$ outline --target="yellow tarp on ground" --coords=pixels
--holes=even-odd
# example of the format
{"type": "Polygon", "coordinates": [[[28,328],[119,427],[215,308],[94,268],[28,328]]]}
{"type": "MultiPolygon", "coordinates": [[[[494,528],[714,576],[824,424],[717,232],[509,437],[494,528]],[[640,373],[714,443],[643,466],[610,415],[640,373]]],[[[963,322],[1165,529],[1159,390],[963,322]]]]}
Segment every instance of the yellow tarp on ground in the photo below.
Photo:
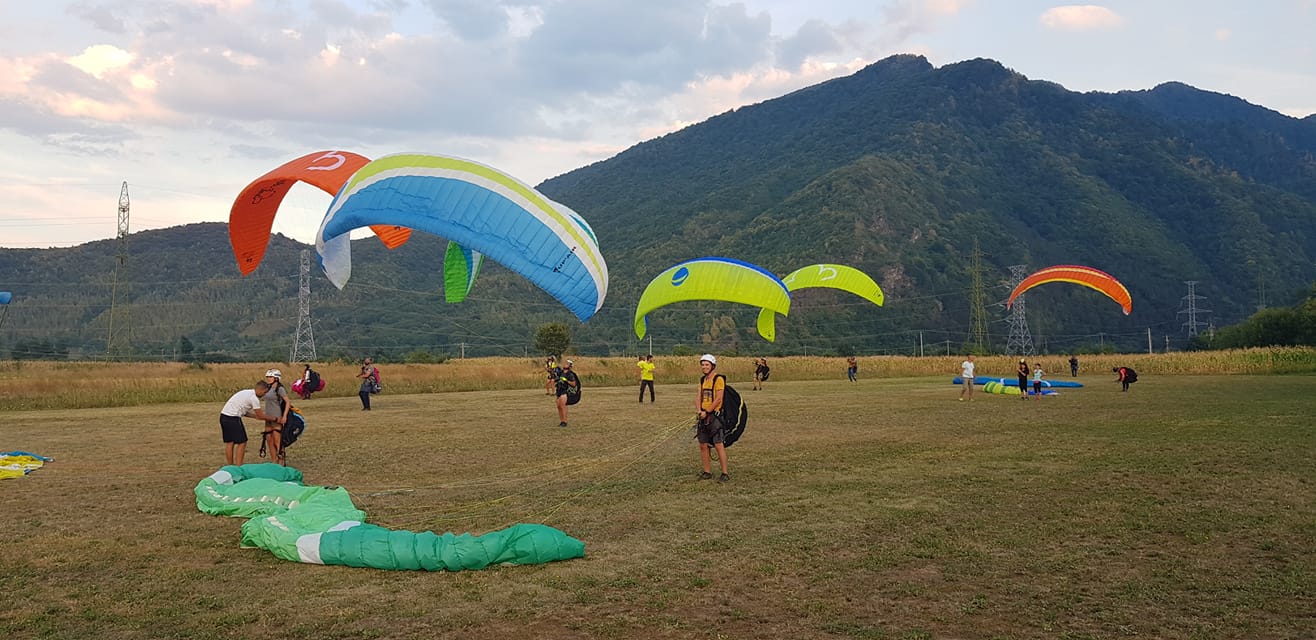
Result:
{"type": "Polygon", "coordinates": [[[5,479],[23,476],[35,469],[42,467],[50,458],[24,452],[0,453],[0,479],[5,479]]]}

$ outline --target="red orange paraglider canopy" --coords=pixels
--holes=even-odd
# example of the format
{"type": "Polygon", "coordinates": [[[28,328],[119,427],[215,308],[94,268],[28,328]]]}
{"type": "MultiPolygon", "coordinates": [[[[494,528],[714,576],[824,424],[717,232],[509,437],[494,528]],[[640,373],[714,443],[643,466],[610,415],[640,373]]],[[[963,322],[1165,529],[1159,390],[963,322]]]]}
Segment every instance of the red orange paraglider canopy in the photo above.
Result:
{"type": "MultiPolygon", "coordinates": [[[[254,271],[263,259],[276,213],[285,196],[296,182],[305,182],[333,196],[357,170],[368,163],[369,159],[355,153],[331,150],[314,152],[288,162],[262,176],[247,186],[237,197],[230,212],[229,229],[230,240],[239,269],[244,276],[254,271]]],[[[387,225],[379,225],[370,227],[388,249],[392,249],[402,245],[410,238],[411,230],[403,227],[387,225]]]]}
{"type": "Polygon", "coordinates": [[[1090,267],[1075,265],[1058,265],[1042,269],[1028,276],[1015,287],[1007,301],[1007,309],[1011,306],[1015,299],[1029,289],[1039,285],[1054,282],[1065,282],[1082,285],[1101,292],[1120,304],[1125,315],[1130,314],[1132,305],[1130,293],[1118,280],[1106,273],[1090,267]]]}

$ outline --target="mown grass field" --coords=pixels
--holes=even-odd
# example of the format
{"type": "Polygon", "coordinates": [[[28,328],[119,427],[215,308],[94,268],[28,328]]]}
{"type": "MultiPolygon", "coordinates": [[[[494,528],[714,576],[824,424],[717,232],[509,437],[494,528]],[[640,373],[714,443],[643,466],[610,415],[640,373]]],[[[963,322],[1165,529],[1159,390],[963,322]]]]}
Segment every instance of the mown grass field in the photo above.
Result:
{"type": "Polygon", "coordinates": [[[289,454],[310,483],[344,485],[378,524],[402,528],[484,532],[516,522],[544,522],[586,541],[586,559],[455,574],[406,573],[295,564],[238,546],[240,522],[197,513],[191,488],[222,463],[217,401],[6,412],[0,449],[24,449],[57,458],[26,478],[1,481],[0,633],[18,638],[1316,638],[1316,428],[1311,417],[1316,378],[1309,375],[1176,375],[1148,373],[1125,395],[1105,372],[1079,375],[1088,386],[1037,403],[979,393],[974,402],[960,402],[948,376],[872,377],[861,361],[861,382],[850,385],[839,368],[829,380],[773,381],[759,393],[738,377],[753,420],[744,440],[730,450],[731,483],[697,481],[697,452],[688,430],[695,386],[659,377],[657,404],[636,404],[634,386],[589,386],[565,430],[531,371],[527,388],[426,394],[384,393],[365,414],[355,397],[321,397],[302,403],[312,426],[289,454]]]}

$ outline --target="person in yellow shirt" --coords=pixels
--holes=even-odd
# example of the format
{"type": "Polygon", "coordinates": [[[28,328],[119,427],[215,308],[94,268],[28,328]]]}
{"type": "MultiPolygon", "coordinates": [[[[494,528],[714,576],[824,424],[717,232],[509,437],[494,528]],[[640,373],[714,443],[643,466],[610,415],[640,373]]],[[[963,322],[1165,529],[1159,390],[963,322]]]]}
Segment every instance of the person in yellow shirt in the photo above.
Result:
{"type": "Polygon", "coordinates": [[[640,373],[640,383],[639,402],[643,403],[644,390],[648,388],[651,403],[654,403],[654,370],[653,357],[651,354],[646,356],[641,356],[636,365],[640,373]]]}
{"type": "Polygon", "coordinates": [[[702,375],[699,386],[696,406],[697,410],[696,437],[700,447],[702,467],[701,480],[712,478],[710,449],[716,451],[721,471],[719,482],[729,481],[727,456],[724,444],[723,420],[720,414],[722,409],[726,383],[723,375],[713,373],[716,367],[716,357],[711,354],[701,355],[700,364],[702,375]]]}

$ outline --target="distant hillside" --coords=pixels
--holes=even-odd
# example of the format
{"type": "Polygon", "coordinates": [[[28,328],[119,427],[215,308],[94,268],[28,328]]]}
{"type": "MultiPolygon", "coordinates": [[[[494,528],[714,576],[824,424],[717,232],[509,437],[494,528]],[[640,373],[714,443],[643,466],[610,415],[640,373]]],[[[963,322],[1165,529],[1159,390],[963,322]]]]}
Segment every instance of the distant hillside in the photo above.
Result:
{"type": "MultiPolygon", "coordinates": [[[[781,274],[817,261],[851,264],[875,276],[887,294],[880,310],[834,291],[800,291],[773,345],[753,335],[755,310],[720,304],[688,304],[654,313],[650,324],[654,349],[753,353],[886,353],[959,348],[968,333],[971,253],[975,242],[982,248],[989,302],[1004,299],[1010,265],[1088,264],[1120,277],[1134,296],[1134,313],[1125,318],[1115,304],[1080,286],[1048,285],[1027,294],[1029,327],[1050,352],[1101,348],[1145,349],[1149,328],[1157,348],[1185,345],[1181,300],[1191,279],[1216,325],[1238,322],[1265,303],[1291,305],[1316,278],[1316,116],[1298,120],[1235,98],[1170,82],[1148,91],[1077,94],[1051,82],[1030,80],[992,61],[979,59],[935,68],[920,56],[894,56],[856,73],[721,115],[543,183],[539,189],[583,214],[595,229],[609,264],[612,284],[603,311],[582,327],[557,303],[505,270],[488,266],[468,303],[447,306],[441,299],[441,240],[426,237],[388,253],[372,239],[355,242],[353,280],[339,293],[315,270],[315,334],[322,353],[349,356],[367,352],[397,359],[412,351],[509,355],[529,352],[535,325],[552,320],[568,321],[582,353],[631,353],[641,348],[628,328],[638,295],[654,274],[677,261],[711,254],[739,258],[781,274]]],[[[245,358],[286,353],[295,327],[298,243],[276,236],[263,266],[251,278],[238,278],[221,223],[134,234],[131,239],[131,306],[134,350],[158,357],[171,356],[183,337],[200,349],[245,358]]],[[[0,350],[45,339],[93,354],[104,351],[114,244],[106,240],[69,249],[0,250],[0,286],[17,294],[8,323],[0,334],[0,350]]],[[[990,306],[992,342],[1005,346],[1004,309],[990,306]]]]}

